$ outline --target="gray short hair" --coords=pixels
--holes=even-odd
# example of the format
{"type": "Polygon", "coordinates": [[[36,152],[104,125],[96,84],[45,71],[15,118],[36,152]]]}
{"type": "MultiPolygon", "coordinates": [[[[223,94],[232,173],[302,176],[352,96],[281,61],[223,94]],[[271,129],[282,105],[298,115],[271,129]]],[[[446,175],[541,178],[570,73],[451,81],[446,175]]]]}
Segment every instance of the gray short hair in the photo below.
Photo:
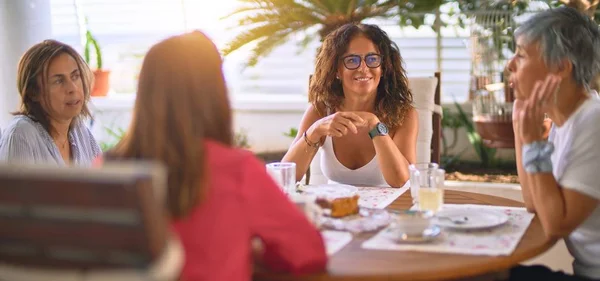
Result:
{"type": "Polygon", "coordinates": [[[556,67],[563,59],[567,58],[573,65],[573,77],[576,83],[590,90],[590,84],[594,78],[600,71],[600,31],[598,25],[587,16],[572,8],[566,7],[562,7],[537,13],[521,25],[515,32],[515,38],[522,37],[524,44],[539,43],[540,52],[547,67],[556,67]]]}

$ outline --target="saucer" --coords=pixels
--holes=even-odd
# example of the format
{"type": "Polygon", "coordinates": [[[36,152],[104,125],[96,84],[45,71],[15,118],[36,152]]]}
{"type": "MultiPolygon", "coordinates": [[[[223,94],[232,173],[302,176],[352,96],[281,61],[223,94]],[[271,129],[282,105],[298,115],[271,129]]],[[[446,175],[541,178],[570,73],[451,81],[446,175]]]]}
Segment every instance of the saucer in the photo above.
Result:
{"type": "Polygon", "coordinates": [[[394,240],[398,243],[424,243],[432,241],[438,237],[441,233],[441,228],[438,226],[433,226],[426,229],[419,235],[411,235],[404,233],[402,233],[397,230],[391,230],[394,234],[394,240]]]}

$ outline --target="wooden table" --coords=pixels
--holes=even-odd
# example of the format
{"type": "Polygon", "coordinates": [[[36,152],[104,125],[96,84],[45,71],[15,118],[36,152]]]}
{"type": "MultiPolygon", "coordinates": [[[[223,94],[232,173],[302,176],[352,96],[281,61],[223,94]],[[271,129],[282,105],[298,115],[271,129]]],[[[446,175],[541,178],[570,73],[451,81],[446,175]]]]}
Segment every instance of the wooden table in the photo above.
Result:
{"type": "MultiPolygon", "coordinates": [[[[553,246],[556,241],[550,241],[545,238],[540,220],[535,216],[529,227],[512,255],[494,257],[490,256],[446,254],[409,251],[387,251],[369,250],[361,248],[362,243],[372,237],[375,233],[355,235],[352,241],[341,250],[331,257],[328,263],[328,272],[320,274],[300,277],[272,273],[265,270],[257,269],[253,279],[258,281],[269,280],[366,280],[374,281],[385,280],[443,280],[462,279],[496,274],[518,264],[523,261],[541,254],[553,246]]],[[[457,191],[445,190],[445,203],[454,204],[480,204],[502,206],[523,207],[522,203],[512,200],[494,196],[457,191]]],[[[393,210],[404,210],[410,208],[411,202],[410,192],[406,192],[387,208],[393,210]]]]}

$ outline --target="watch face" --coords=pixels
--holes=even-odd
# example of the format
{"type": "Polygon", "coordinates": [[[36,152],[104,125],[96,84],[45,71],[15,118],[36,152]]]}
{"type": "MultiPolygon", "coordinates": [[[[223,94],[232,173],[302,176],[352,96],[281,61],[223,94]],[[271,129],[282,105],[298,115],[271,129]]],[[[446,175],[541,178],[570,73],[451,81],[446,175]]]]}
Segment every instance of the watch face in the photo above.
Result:
{"type": "Polygon", "coordinates": [[[380,133],[385,135],[388,134],[388,128],[382,123],[378,123],[377,126],[377,128],[380,133]]]}

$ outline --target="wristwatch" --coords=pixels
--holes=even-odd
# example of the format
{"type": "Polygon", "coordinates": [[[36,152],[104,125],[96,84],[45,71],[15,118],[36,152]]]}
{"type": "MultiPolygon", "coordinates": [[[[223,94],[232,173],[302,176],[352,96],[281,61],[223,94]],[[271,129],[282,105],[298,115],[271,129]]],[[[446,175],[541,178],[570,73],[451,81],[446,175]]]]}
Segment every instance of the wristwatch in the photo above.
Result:
{"type": "Polygon", "coordinates": [[[388,134],[388,129],[384,123],[379,122],[369,133],[370,138],[372,139],[377,136],[383,136],[388,134]]]}

